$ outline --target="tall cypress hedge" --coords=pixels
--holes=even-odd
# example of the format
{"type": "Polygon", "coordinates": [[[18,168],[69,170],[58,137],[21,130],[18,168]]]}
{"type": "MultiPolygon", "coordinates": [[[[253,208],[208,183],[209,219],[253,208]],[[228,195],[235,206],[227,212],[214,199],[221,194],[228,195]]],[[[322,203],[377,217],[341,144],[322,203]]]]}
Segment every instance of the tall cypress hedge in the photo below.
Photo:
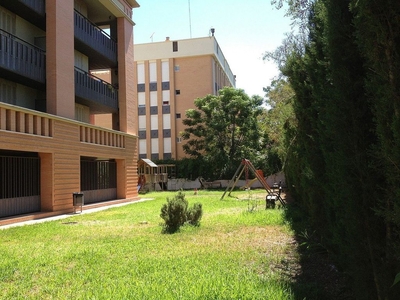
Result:
{"type": "Polygon", "coordinates": [[[287,139],[288,155],[285,171],[289,185],[298,202],[308,214],[312,225],[319,234],[340,268],[348,275],[357,299],[395,299],[400,293],[399,284],[391,287],[396,274],[400,272],[400,78],[400,1],[388,0],[315,0],[310,2],[308,25],[309,34],[303,51],[288,54],[283,70],[296,94],[294,108],[297,120],[297,127],[289,132],[287,139]]]}

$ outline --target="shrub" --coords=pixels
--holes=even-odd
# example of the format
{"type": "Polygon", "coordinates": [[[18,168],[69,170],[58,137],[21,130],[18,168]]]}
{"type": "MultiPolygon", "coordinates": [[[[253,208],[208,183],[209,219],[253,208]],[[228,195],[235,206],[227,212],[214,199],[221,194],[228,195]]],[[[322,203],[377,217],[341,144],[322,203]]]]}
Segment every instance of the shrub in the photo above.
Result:
{"type": "Polygon", "coordinates": [[[188,203],[183,192],[179,191],[177,195],[175,195],[173,199],[167,198],[167,203],[163,204],[160,216],[165,222],[164,227],[164,231],[172,233],[178,231],[180,227],[186,222],[186,215],[187,211],[188,203]]]}
{"type": "Polygon", "coordinates": [[[186,223],[195,226],[199,226],[202,215],[202,203],[195,203],[192,207],[188,208],[188,202],[185,198],[185,194],[180,190],[172,199],[167,198],[167,203],[163,204],[161,208],[161,212],[160,217],[165,221],[163,229],[164,232],[173,233],[178,231],[180,227],[186,223]]]}
{"type": "Polygon", "coordinates": [[[195,226],[199,226],[202,215],[203,214],[202,205],[201,203],[195,203],[194,205],[187,210],[187,222],[192,225],[195,226]]]}

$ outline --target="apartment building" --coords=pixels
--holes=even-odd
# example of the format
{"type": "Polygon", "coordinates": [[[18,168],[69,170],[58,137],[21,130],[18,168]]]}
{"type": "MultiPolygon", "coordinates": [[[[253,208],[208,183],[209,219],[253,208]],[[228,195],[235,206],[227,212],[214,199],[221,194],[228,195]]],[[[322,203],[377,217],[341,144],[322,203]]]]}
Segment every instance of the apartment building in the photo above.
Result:
{"type": "Polygon", "coordinates": [[[208,37],[178,40],[174,41],[169,38],[162,42],[139,44],[134,45],[135,56],[134,71],[135,71],[134,84],[137,94],[137,101],[139,148],[139,158],[148,158],[152,160],[163,159],[179,159],[185,157],[182,146],[182,141],[179,134],[184,128],[182,121],[185,117],[186,109],[195,108],[194,99],[211,94],[216,95],[220,89],[226,86],[235,86],[235,78],[220,48],[214,35],[208,37]]]}
{"type": "Polygon", "coordinates": [[[18,220],[54,215],[73,211],[73,192],[83,193],[85,204],[93,203],[106,206],[108,200],[130,201],[138,199],[137,186],[137,109],[136,96],[132,83],[134,74],[132,9],[140,5],[134,0],[1,0],[0,5],[0,225],[18,220]],[[111,129],[96,124],[96,115],[110,114],[112,121],[111,129]],[[111,75],[109,83],[91,74],[98,69],[109,70],[111,75]]]}

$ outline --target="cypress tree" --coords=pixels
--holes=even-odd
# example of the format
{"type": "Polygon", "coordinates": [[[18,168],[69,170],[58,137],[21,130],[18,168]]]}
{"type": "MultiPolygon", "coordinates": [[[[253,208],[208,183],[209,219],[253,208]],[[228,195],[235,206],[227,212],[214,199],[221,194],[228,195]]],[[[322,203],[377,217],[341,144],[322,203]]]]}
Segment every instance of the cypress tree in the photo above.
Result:
{"type": "Polygon", "coordinates": [[[386,299],[396,294],[390,286],[398,269],[399,237],[400,155],[399,146],[399,84],[398,47],[400,39],[398,4],[388,0],[383,4],[368,0],[353,1],[347,0],[310,1],[309,12],[308,35],[303,51],[295,51],[286,56],[283,74],[287,76],[295,92],[294,110],[297,118],[297,126],[287,133],[288,161],[285,170],[288,183],[295,186],[296,199],[308,213],[312,224],[339,265],[349,276],[357,298],[364,299],[386,299]],[[392,13],[387,13],[388,7],[394,8],[392,13]]]}
{"type": "Polygon", "coordinates": [[[395,299],[400,292],[400,286],[390,287],[396,274],[400,271],[400,123],[400,2],[391,0],[374,1],[368,0],[351,1],[351,10],[354,14],[354,23],[356,30],[356,41],[362,56],[365,60],[365,66],[366,74],[364,82],[366,89],[366,94],[373,111],[377,141],[373,150],[373,160],[371,164],[371,170],[376,176],[375,190],[376,194],[374,210],[381,218],[384,223],[384,229],[379,240],[374,243],[380,259],[376,264],[377,275],[375,281],[381,299],[387,297],[395,299]]]}

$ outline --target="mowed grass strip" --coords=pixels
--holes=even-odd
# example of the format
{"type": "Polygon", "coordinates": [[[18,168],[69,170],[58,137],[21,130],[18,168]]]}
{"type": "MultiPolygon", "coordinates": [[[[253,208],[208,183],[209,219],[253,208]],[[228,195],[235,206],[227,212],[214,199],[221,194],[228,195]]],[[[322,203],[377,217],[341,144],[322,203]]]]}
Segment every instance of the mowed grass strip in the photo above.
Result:
{"type": "Polygon", "coordinates": [[[174,192],[149,193],[143,196],[152,200],[109,209],[101,212],[78,215],[65,219],[37,224],[0,230],[0,299],[294,299],[288,279],[272,270],[284,258],[293,236],[283,219],[283,209],[265,210],[263,201],[250,212],[247,197],[250,192],[233,192],[234,197],[226,197],[221,201],[221,191],[199,191],[198,196],[188,191],[185,196],[191,206],[195,202],[203,203],[203,216],[200,227],[185,226],[176,234],[162,234],[160,210],[167,197],[173,198],[174,192]]]}

